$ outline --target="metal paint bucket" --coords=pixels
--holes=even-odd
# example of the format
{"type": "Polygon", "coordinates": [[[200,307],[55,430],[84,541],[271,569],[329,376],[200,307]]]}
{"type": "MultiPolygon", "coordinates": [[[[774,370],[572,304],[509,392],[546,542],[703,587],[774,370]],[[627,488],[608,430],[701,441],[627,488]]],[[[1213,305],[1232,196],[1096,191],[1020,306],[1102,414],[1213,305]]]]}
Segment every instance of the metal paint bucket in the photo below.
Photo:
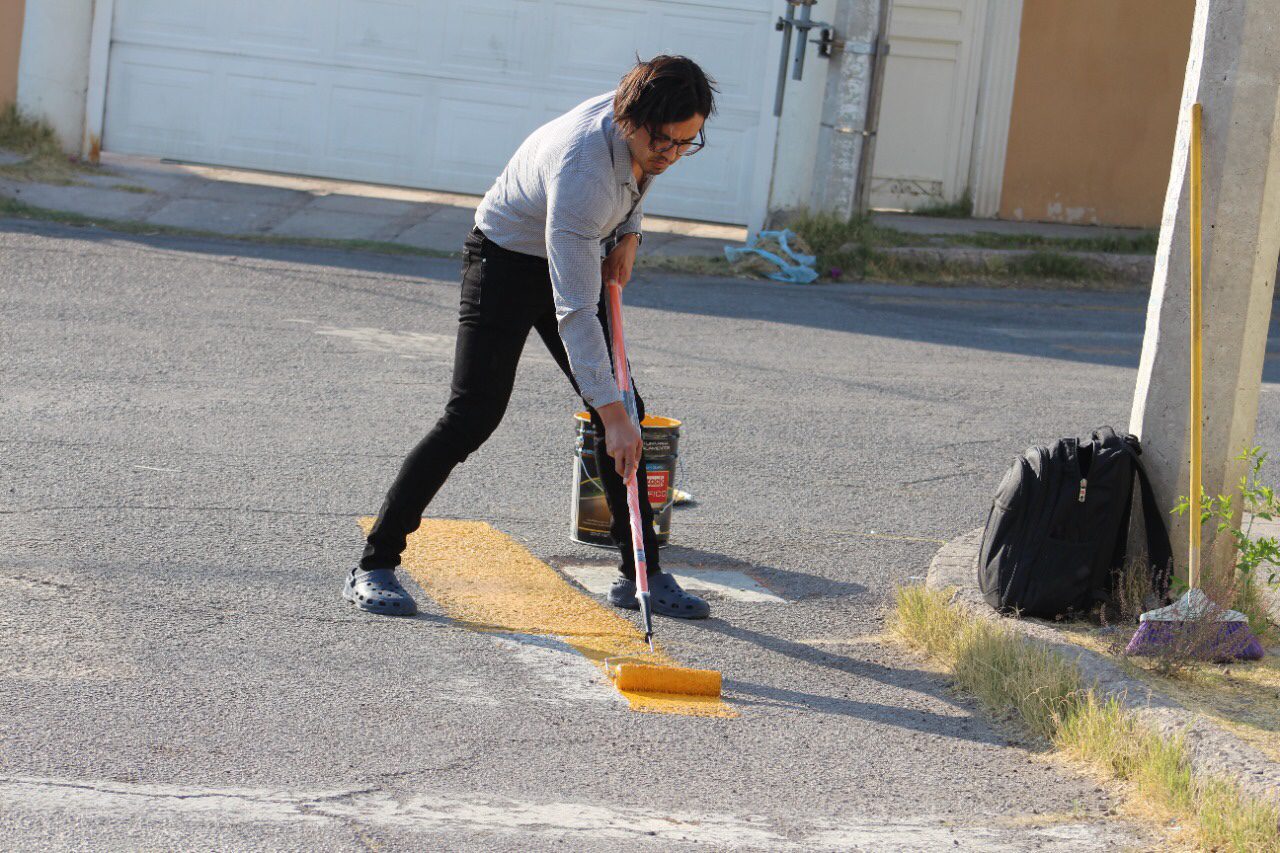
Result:
{"type": "MultiPolygon", "coordinates": [[[[613,548],[618,547],[610,532],[612,519],[596,463],[596,432],[587,412],[580,412],[575,415],[577,426],[570,539],[583,544],[613,548]]],[[[642,422],[644,484],[647,484],[650,503],[654,511],[654,526],[659,546],[668,545],[675,488],[674,482],[681,422],[671,418],[647,416],[642,422]]]]}

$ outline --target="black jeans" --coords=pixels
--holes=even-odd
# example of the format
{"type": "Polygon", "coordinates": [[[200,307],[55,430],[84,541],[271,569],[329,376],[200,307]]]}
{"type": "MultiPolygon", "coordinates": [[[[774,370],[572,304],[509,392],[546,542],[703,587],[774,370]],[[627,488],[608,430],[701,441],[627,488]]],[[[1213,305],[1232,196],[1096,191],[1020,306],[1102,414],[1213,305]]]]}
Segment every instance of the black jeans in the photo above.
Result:
{"type": "MultiPolygon", "coordinates": [[[[558,329],[547,260],[530,255],[509,251],[486,239],[477,227],[465,241],[459,324],[451,391],[444,415],[408,455],[388,493],[366,543],[359,567],[368,570],[398,567],[408,536],[419,528],[424,510],[454,468],[486,441],[502,420],[512,391],[518,362],[529,331],[535,328],[567,377],[578,391],[558,329]]],[[[611,532],[620,549],[622,574],[633,579],[635,571],[625,484],[605,450],[605,440],[596,440],[597,464],[613,519],[611,532]]],[[[641,468],[639,493],[647,568],[650,574],[658,572],[659,556],[651,507],[641,468]]],[[[597,313],[611,351],[604,291],[597,313]]],[[[587,406],[598,438],[605,436],[604,426],[596,410],[587,406]]],[[[642,419],[645,407],[637,391],[637,408],[642,419]]],[[[566,424],[566,461],[570,449],[566,424]]]]}

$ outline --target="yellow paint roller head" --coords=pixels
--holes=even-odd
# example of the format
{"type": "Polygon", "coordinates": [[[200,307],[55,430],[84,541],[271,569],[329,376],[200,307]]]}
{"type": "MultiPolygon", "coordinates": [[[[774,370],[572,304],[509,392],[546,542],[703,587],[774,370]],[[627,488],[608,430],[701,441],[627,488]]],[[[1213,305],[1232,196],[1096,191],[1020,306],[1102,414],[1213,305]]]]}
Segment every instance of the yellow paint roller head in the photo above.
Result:
{"type": "Polygon", "coordinates": [[[721,673],[713,670],[703,670],[632,663],[622,663],[613,668],[612,672],[618,690],[632,692],[663,693],[718,697],[721,693],[721,673]]]}

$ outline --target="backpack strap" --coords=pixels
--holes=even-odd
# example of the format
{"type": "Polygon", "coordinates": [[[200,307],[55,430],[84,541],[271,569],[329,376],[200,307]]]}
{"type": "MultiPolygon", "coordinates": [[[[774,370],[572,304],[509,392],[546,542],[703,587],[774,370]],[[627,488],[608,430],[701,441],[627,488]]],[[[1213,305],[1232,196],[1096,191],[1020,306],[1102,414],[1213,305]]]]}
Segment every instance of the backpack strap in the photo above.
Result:
{"type": "Polygon", "coordinates": [[[1139,457],[1140,450],[1135,448],[1136,439],[1130,440],[1131,436],[1127,436],[1122,445],[1131,456],[1140,483],[1145,532],[1149,564],[1154,567],[1153,578],[1153,588],[1162,598],[1167,594],[1169,583],[1169,575],[1172,558],[1172,546],[1151,484],[1139,457]]]}

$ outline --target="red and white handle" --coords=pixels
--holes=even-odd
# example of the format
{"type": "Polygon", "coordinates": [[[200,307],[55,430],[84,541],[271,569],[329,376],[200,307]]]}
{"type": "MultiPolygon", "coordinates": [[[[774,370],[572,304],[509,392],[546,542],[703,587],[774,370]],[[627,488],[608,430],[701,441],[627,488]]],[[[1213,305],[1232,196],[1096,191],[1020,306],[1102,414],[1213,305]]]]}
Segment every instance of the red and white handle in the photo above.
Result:
{"type": "MultiPolygon", "coordinates": [[[[609,324],[611,334],[614,374],[628,414],[636,428],[641,429],[625,351],[625,341],[622,322],[621,295],[621,286],[611,281],[607,284],[609,324]]],[[[638,489],[638,475],[643,465],[642,459],[634,474],[626,481],[628,505],[638,592],[648,595],[647,564],[643,541],[643,524],[640,508],[638,489]]]]}

